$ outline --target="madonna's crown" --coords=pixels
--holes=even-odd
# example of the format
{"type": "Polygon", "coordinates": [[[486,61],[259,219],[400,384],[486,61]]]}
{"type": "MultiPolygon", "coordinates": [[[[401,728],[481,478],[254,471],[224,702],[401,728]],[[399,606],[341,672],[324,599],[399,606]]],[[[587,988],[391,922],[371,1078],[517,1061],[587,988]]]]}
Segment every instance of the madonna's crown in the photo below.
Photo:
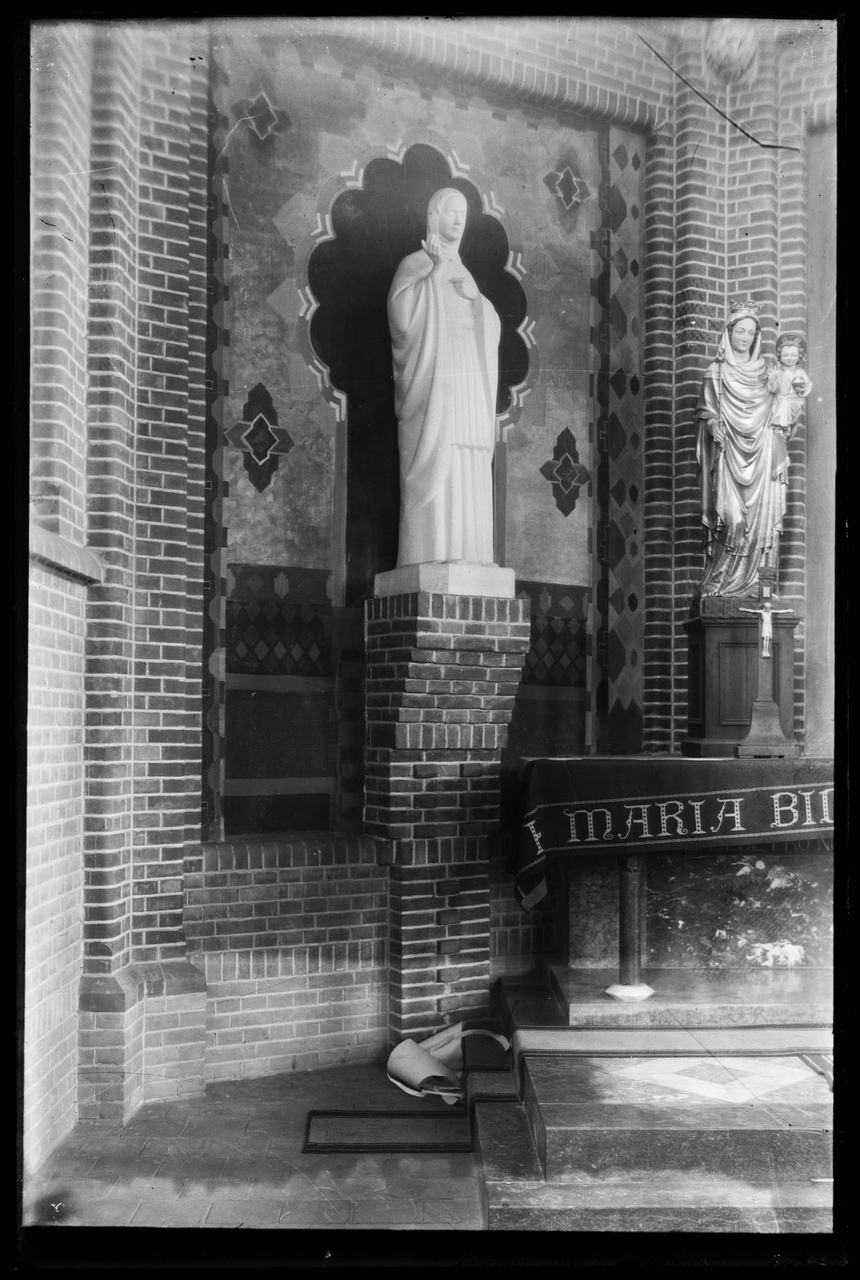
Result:
{"type": "Polygon", "coordinates": [[[740,313],[748,314],[758,317],[762,307],[751,298],[744,299],[746,300],[734,299],[729,304],[729,315],[733,317],[740,313]]]}

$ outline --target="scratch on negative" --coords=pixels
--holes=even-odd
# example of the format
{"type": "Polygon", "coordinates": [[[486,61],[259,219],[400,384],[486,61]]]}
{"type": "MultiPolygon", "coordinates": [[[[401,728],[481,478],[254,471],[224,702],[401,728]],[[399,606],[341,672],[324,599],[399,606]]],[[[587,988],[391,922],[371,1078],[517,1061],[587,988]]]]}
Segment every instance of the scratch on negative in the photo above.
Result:
{"type": "Polygon", "coordinates": [[[224,144],[215,161],[220,160],[227,148],[227,145],[233,133],[242,123],[253,121],[254,117],[250,116],[246,116],[239,119],[234,126],[230,130],[226,136],[224,144]]]}
{"type": "Polygon", "coordinates": [[[230,199],[228,182],[225,179],[224,186],[224,193],[227,204],[236,224],[237,229],[241,232],[241,228],[237,218],[230,199]]]}

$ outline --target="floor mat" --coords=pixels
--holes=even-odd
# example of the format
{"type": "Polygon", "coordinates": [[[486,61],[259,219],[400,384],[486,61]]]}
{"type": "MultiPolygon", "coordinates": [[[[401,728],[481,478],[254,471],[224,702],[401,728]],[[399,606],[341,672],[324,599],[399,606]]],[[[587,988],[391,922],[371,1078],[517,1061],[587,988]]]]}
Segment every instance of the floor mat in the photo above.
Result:
{"type": "Polygon", "coordinates": [[[472,1139],[469,1117],[465,1109],[459,1106],[455,1109],[444,1112],[408,1111],[309,1111],[303,1152],[411,1152],[444,1153],[472,1152],[472,1139]]]}

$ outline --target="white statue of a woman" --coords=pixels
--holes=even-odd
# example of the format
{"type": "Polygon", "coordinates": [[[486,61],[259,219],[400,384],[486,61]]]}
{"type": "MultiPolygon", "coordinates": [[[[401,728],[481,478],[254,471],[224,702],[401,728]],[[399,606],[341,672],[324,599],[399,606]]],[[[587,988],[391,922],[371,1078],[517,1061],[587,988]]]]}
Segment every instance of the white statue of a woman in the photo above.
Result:
{"type": "Polygon", "coordinates": [[[496,440],[496,406],[500,320],[492,304],[482,296],[458,252],[466,221],[467,199],[456,189],[446,188],[435,192],[428,205],[426,237],[421,249],[400,262],[387,300],[392,346],[402,496],[397,567],[430,562],[466,562],[477,565],[493,564],[493,512],[492,463],[496,440]]]}

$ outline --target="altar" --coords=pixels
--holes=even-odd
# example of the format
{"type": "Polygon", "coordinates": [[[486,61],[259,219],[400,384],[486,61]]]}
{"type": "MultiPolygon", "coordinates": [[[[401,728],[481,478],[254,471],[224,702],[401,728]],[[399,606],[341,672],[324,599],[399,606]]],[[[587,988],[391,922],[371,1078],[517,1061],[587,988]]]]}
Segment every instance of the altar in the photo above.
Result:
{"type": "Polygon", "coordinates": [[[644,859],[653,855],[739,852],[762,848],[826,853],[832,850],[834,801],[833,762],[827,758],[734,760],[661,756],[589,757],[520,760],[520,809],[508,865],[520,905],[528,913],[547,895],[547,857],[572,859],[616,854],[618,877],[618,986],[631,989],[639,984],[643,962],[641,880],[644,859]]]}

